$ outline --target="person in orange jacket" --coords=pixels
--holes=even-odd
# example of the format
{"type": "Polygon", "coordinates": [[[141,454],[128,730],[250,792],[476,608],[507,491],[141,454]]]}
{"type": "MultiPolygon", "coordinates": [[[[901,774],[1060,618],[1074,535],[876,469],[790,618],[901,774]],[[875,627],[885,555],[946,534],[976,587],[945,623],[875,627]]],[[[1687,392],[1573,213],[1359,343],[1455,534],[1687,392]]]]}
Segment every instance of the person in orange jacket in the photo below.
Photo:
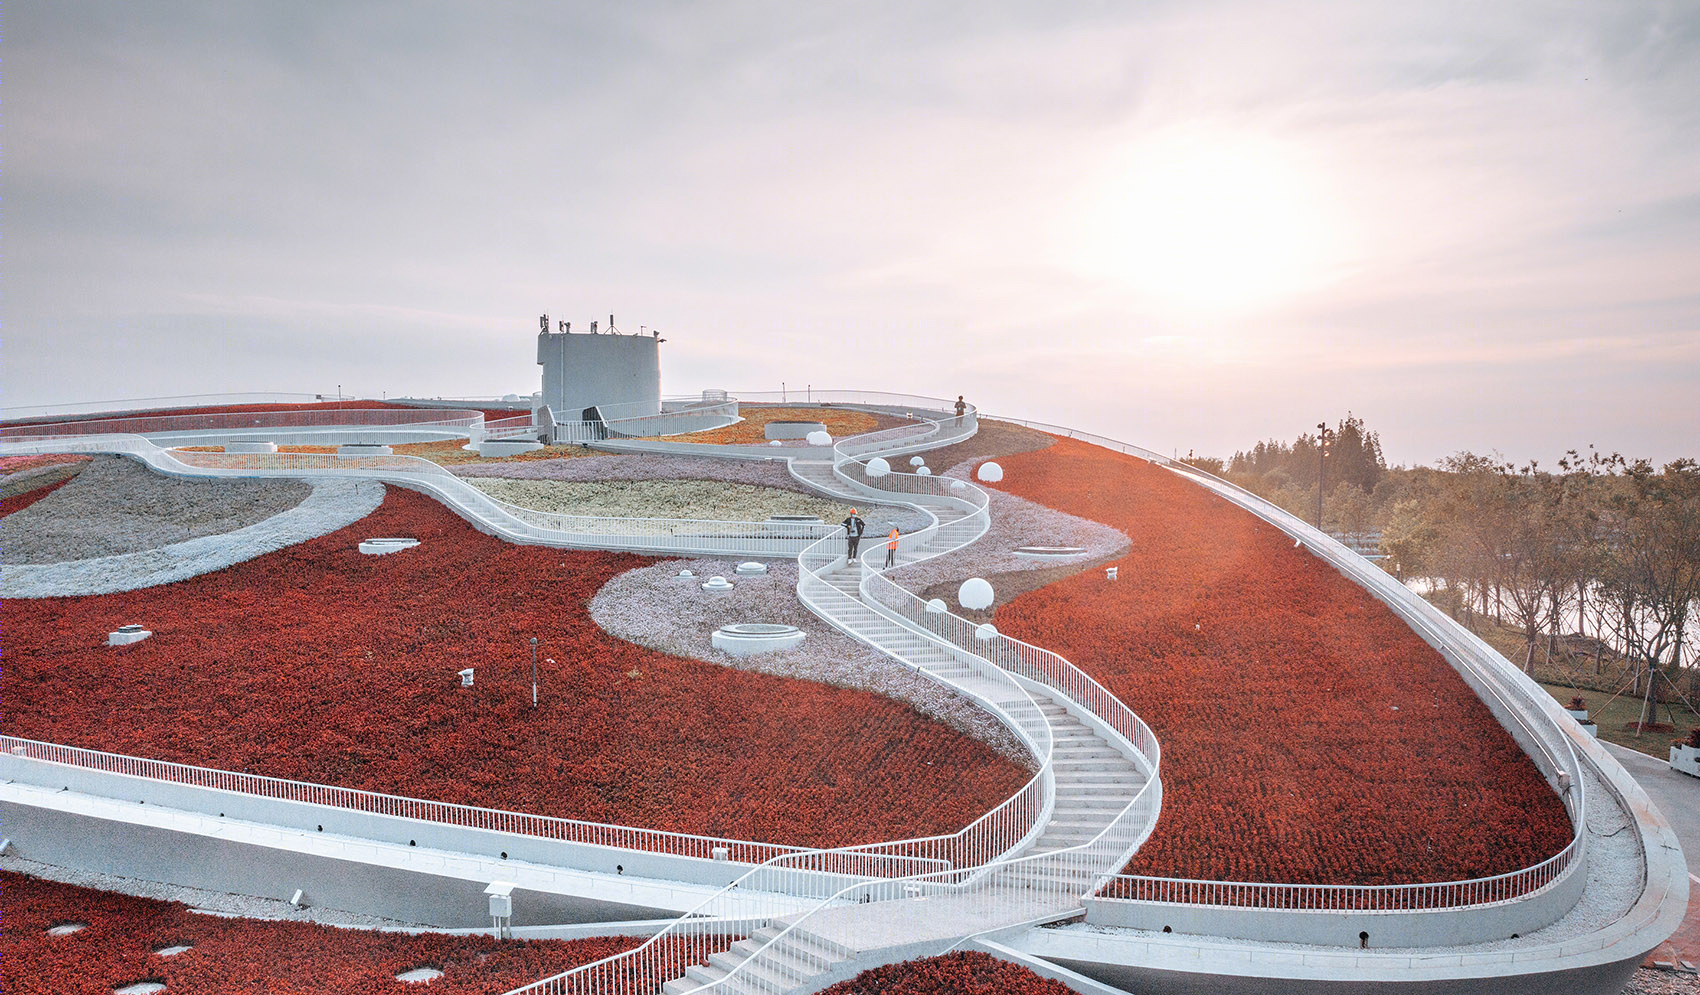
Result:
{"type": "Polygon", "coordinates": [[[899,529],[894,525],[890,532],[886,548],[887,556],[886,555],[885,567],[889,568],[894,565],[895,557],[899,544],[899,529]]]}

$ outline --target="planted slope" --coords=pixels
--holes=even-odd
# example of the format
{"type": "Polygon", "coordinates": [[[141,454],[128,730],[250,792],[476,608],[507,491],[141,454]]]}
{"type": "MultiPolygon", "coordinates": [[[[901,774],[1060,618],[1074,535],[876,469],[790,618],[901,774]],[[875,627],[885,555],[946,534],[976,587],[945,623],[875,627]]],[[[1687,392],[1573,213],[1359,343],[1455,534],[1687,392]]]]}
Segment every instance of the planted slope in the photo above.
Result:
{"type": "Polygon", "coordinates": [[[311,923],[227,918],[192,913],[181,903],[134,897],[56,883],[0,871],[0,989],[11,995],[109,995],[115,988],[146,980],[165,983],[165,992],[180,995],[226,995],[233,992],[265,992],[274,995],[350,995],[430,991],[434,995],[499,992],[626,950],[642,941],[641,937],[602,937],[573,940],[498,940],[488,936],[455,936],[439,933],[414,934],[345,929],[311,923]],[[444,972],[426,986],[397,981],[395,975],[426,965],[444,972]],[[48,935],[47,929],[67,923],[83,923],[87,928],[65,935],[48,935]],[[190,949],[165,957],[154,951],[180,946],[190,949]]]}
{"type": "Polygon", "coordinates": [[[1059,652],[1106,685],[1152,726],[1162,745],[1164,799],[1158,827],[1128,868],[1128,873],[1232,881],[1385,884],[1465,879],[1527,868],[1564,848],[1572,833],[1563,806],[1528,759],[1454,670],[1386,607],[1265,522],[1160,467],[1076,441],[1062,440],[1049,449],[1006,457],[1004,490],[1122,529],[1134,540],[1112,583],[1097,569],[1022,595],[996,612],[1001,631],[1059,652]]]}
{"type": "Polygon", "coordinates": [[[483,535],[428,498],[393,487],[378,512],[350,528],[189,581],[114,595],[7,602],[7,666],[0,678],[0,732],[58,743],[423,798],[670,830],[802,845],[837,845],[954,831],[1003,800],[1027,779],[1022,769],[984,746],[885,697],[666,656],[610,637],[588,618],[587,601],[614,574],[650,561],[638,556],[517,546],[483,535]],[[417,536],[422,546],[377,558],[356,552],[364,537],[417,536]],[[124,623],[142,623],[156,635],[128,647],[105,647],[106,634],[124,623]],[[541,707],[532,712],[528,638],[539,637],[541,707]],[[455,672],[474,666],[475,687],[461,689],[455,672]]]}

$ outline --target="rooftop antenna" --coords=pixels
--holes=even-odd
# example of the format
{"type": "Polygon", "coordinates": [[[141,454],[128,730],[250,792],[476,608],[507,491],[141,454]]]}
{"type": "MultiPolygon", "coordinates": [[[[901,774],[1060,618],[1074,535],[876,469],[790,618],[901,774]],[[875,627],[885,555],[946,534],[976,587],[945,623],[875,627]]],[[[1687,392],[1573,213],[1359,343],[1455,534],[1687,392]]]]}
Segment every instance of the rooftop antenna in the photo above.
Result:
{"type": "Polygon", "coordinates": [[[615,326],[614,315],[610,313],[608,324],[609,334],[617,334],[617,330],[615,326]]]}

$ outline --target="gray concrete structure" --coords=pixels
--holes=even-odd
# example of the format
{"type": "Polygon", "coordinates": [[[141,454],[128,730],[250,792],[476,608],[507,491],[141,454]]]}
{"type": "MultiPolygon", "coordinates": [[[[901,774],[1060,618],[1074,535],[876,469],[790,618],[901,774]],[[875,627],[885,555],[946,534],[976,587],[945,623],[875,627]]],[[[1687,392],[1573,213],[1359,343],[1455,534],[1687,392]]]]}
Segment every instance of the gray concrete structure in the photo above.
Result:
{"type": "Polygon", "coordinates": [[[544,328],[537,336],[537,363],[543,367],[541,397],[537,405],[549,407],[558,421],[592,420],[658,414],[661,410],[658,335],[584,334],[566,331],[550,332],[544,315],[544,328]]]}

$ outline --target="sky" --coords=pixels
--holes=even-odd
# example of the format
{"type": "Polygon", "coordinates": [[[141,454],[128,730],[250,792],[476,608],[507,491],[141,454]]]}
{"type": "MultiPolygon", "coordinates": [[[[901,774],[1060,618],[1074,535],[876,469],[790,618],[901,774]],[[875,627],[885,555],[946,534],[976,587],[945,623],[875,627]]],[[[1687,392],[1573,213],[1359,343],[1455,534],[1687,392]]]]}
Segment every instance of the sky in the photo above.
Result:
{"type": "Polygon", "coordinates": [[[661,331],[663,393],[803,387],[965,395],[985,411],[1069,425],[1159,450],[1223,455],[1354,413],[1379,433],[1390,462],[1427,463],[1464,449],[1544,462],[1585,444],[1659,460],[1700,455],[1700,13],[1692,0],[1379,4],[1272,0],[1112,3],[212,3],[58,0],[0,11],[0,406],[248,391],[488,396],[537,390],[536,316],[661,331]]]}

